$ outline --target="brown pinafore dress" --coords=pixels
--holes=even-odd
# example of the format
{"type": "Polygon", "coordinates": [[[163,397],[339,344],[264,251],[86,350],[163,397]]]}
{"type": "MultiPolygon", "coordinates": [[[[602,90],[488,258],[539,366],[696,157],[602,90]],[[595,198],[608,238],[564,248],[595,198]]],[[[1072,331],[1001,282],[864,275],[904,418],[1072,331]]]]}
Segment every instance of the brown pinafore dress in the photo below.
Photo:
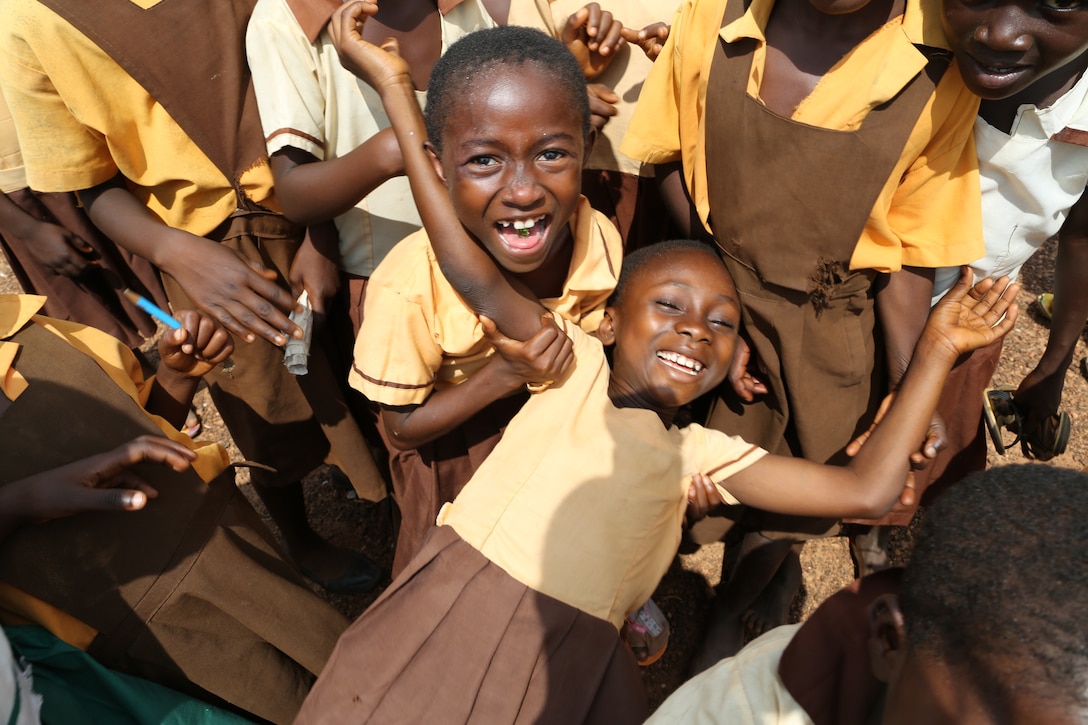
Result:
{"type": "MultiPolygon", "coordinates": [[[[207,485],[191,470],[179,473],[162,465],[144,464],[135,468],[160,494],[139,512],[91,512],[20,527],[0,544],[0,580],[51,605],[99,631],[87,651],[106,666],[152,680],[202,699],[218,699],[275,722],[290,722],[348,621],[311,591],[278,553],[270,534],[234,484],[231,469],[207,485]]],[[[0,486],[111,449],[140,435],[162,435],[143,409],[111,380],[97,362],[33,321],[9,339],[21,345],[14,365],[29,386],[0,413],[0,486]]]]}
{"type": "MultiPolygon", "coordinates": [[[[714,235],[740,296],[744,329],[763,367],[769,393],[745,404],[728,390],[712,407],[709,425],[761,445],[773,453],[803,457],[818,462],[845,462],[844,447],[868,426],[885,391],[882,352],[877,342],[872,270],[850,270],[849,262],[875,203],[949,59],[940,54],[892,100],[872,110],[856,131],[838,131],[802,124],[776,114],[746,93],[754,41],[718,42],[707,86],[707,139],[708,191],[714,235]]],[[[727,5],[723,26],[744,14],[744,2],[734,0],[727,5]]]]}
{"type": "MultiPolygon", "coordinates": [[[[279,273],[279,285],[289,289],[286,277],[305,230],[248,199],[239,181],[244,171],[268,161],[244,48],[245,28],[256,0],[162,0],[146,10],[127,0],[41,0],[97,44],[159,102],[223,174],[237,196],[237,212],[206,236],[279,273]]],[[[236,344],[229,373],[220,367],[205,377],[215,403],[243,456],[270,469],[251,469],[254,483],[273,486],[295,483],[327,459],[339,465],[362,496],[377,501],[385,496],[385,484],[374,464],[360,430],[346,405],[346,368],[341,375],[331,360],[329,341],[315,333],[311,350],[309,375],[296,378],[285,370],[282,350],[261,339],[236,344]]],[[[172,277],[164,276],[164,286],[174,309],[195,307],[172,277]]]]}

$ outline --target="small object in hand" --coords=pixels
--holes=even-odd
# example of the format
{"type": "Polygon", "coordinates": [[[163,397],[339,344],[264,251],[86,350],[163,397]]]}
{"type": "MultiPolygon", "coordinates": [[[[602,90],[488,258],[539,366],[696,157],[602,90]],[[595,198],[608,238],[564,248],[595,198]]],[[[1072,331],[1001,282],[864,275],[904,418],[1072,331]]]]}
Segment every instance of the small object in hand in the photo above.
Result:
{"type": "Polygon", "coordinates": [[[164,310],[129,288],[125,288],[122,294],[131,302],[154,318],[161,322],[171,329],[178,329],[182,326],[180,322],[164,310]]]}
{"type": "Polygon", "coordinates": [[[289,372],[295,375],[306,375],[308,371],[308,358],[312,335],[313,311],[305,289],[298,299],[297,304],[303,308],[301,312],[296,311],[291,313],[290,321],[299,326],[303,332],[303,336],[300,340],[289,336],[285,349],[285,364],[289,372]]]}

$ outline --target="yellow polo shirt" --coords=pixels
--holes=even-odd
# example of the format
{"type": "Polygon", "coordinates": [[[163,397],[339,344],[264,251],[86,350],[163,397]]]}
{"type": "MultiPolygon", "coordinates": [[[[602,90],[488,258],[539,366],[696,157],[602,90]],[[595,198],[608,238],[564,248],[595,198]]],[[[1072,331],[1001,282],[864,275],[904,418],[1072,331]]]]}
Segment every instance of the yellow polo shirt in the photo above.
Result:
{"type": "MultiPolygon", "coordinates": [[[[892,272],[904,266],[937,267],[970,263],[984,254],[976,152],[972,132],[979,100],[967,90],[954,64],[948,68],[912,130],[900,158],[878,198],[851,259],[851,268],[892,272]]],[[[660,164],[682,160],[687,187],[705,225],[710,213],[705,152],[707,80],[718,38],[730,43],[746,37],[756,40],[748,86],[749,96],[759,99],[766,53],[765,28],[775,0],[753,0],[744,16],[721,28],[728,0],[687,0],[674,17],[670,37],[648,78],[620,150],[647,163],[660,164]]],[[[948,48],[940,24],[940,0],[908,0],[905,13],[877,30],[833,67],[791,116],[796,122],[839,130],[856,130],[871,110],[895,97],[926,66],[926,59],[913,44],[948,48]]],[[[774,183],[752,178],[738,183],[774,183]]],[[[711,133],[729,133],[710,126],[711,133]]]]}

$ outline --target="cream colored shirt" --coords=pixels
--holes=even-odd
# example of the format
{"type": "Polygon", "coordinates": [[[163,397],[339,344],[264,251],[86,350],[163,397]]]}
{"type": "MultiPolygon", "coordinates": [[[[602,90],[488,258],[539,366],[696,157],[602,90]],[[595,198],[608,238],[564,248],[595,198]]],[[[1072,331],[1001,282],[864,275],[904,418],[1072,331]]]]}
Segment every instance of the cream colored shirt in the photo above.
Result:
{"type": "MultiPolygon", "coordinates": [[[[120,171],[128,180],[135,196],[168,225],[200,236],[209,233],[236,209],[236,195],[228,179],[190,139],[161,104],[88,37],[37,0],[4,0],[0,8],[0,79],[16,124],[30,188],[45,192],[80,191],[112,179],[120,171]]],[[[259,163],[242,174],[240,184],[252,201],[272,207],[272,175],[267,163],[259,163]]]]}
{"type": "MultiPolygon", "coordinates": [[[[935,267],[969,263],[983,254],[977,161],[971,132],[979,101],[966,89],[955,65],[947,70],[912,131],[899,160],[879,196],[852,257],[851,268],[894,272],[904,265],[935,267]]],[[[749,94],[758,99],[766,50],[764,31],[775,0],[754,0],[741,18],[721,28],[727,0],[685,0],[674,19],[670,36],[648,79],[620,150],[644,162],[658,164],[682,160],[687,187],[705,225],[710,214],[705,149],[706,132],[706,83],[717,42],[751,38],[757,40],[748,87],[749,94]]],[[[947,48],[940,26],[939,0],[908,0],[905,14],[876,31],[826,73],[812,93],[796,109],[791,119],[804,124],[841,130],[854,130],[872,109],[891,99],[926,66],[926,58],[914,47],[915,43],[947,48]]],[[[710,133],[729,133],[710,123],[710,133]]]]}
{"type": "Polygon", "coordinates": [[[575,362],[565,378],[529,400],[504,431],[502,439],[454,501],[442,509],[436,523],[449,526],[484,555],[521,583],[619,627],[626,616],[647,601],[668,569],[678,547],[692,473],[708,474],[726,503],[738,503],[728,490],[728,478],[765,456],[766,451],[739,438],[696,425],[666,428],[655,411],[615,407],[608,396],[609,368],[601,342],[565,320],[566,333],[573,339],[575,362]]]}
{"type": "MultiPolygon", "coordinates": [[[[356,341],[349,383],[372,401],[389,406],[422,405],[432,391],[458,384],[486,364],[494,350],[485,337],[476,314],[466,305],[442,273],[424,229],[398,243],[374,273],[367,288],[362,325],[356,341]]],[[[575,322],[588,331],[595,331],[601,322],[606,301],[615,286],[622,258],[622,244],[615,226],[582,198],[570,222],[573,233],[572,258],[562,297],[540,301],[559,316],[575,322]]]]}
{"type": "MultiPolygon", "coordinates": [[[[245,40],[269,155],[289,146],[308,152],[321,161],[345,155],[390,125],[378,93],[342,66],[327,29],[323,29],[312,43],[285,0],[259,0],[249,23],[245,40]]],[[[352,275],[368,277],[395,244],[422,226],[406,177],[398,177],[385,182],[335,220],[340,240],[341,268],[352,275]]],[[[441,17],[442,50],[471,31],[496,25],[478,0],[464,0],[441,17]]],[[[416,93],[422,106],[426,94],[416,93]]]]}
{"type": "Polygon", "coordinates": [[[784,686],[778,674],[779,664],[783,653],[802,624],[793,624],[772,629],[746,646],[734,657],[725,659],[689,680],[665,700],[647,721],[647,725],[671,725],[675,723],[694,725],[728,724],[733,725],[812,725],[812,719],[784,686]]]}

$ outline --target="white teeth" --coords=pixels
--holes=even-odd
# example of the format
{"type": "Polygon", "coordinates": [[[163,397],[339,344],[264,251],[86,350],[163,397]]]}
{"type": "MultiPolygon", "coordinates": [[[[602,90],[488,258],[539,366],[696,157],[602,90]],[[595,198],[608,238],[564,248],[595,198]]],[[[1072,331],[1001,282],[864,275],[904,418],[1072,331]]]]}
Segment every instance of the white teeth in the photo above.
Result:
{"type": "Polygon", "coordinates": [[[659,351],[657,354],[658,357],[669,362],[687,369],[693,374],[698,373],[705,367],[699,362],[675,352],[669,351],[659,351]]]}
{"type": "Polygon", "coordinates": [[[536,218],[531,219],[508,221],[498,221],[499,225],[505,228],[512,226],[515,230],[529,230],[545,217],[541,216],[536,218]]]}

